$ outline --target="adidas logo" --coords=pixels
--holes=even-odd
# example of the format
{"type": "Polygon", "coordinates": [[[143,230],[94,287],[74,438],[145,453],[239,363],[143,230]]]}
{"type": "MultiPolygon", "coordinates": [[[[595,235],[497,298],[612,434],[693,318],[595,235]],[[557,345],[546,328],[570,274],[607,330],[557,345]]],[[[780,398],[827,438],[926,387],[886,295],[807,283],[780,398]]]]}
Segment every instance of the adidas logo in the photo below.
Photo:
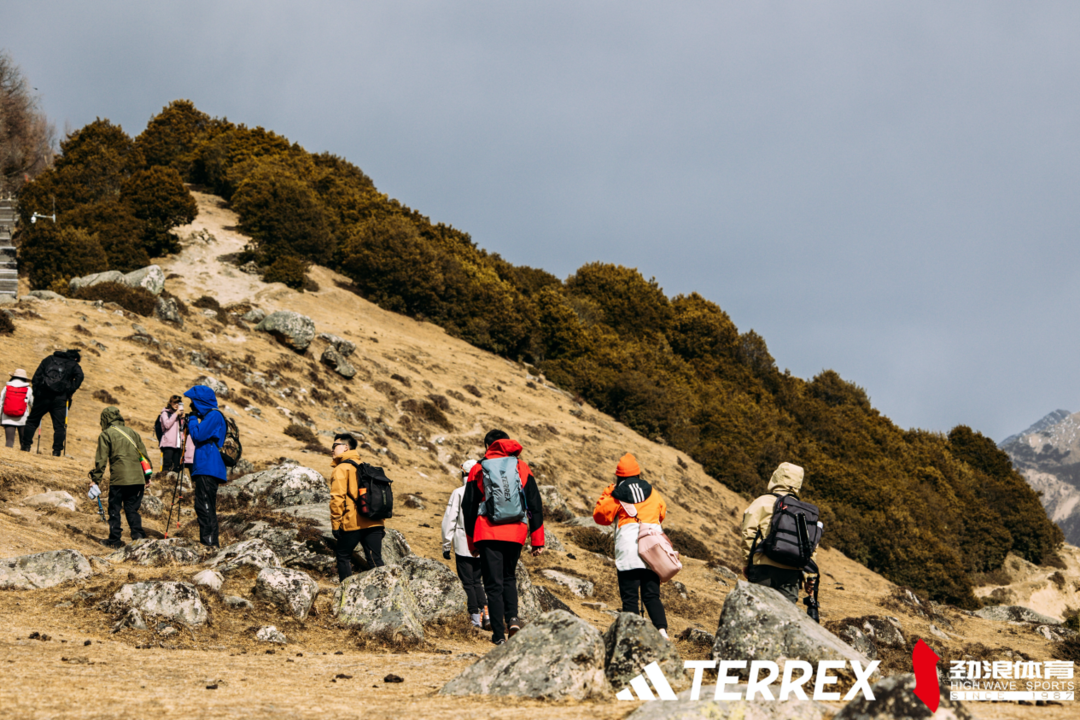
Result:
{"type": "Polygon", "coordinates": [[[660,700],[677,700],[677,697],[660,668],[658,663],[654,661],[643,668],[643,674],[634,677],[630,682],[630,687],[625,688],[616,694],[616,699],[622,701],[633,701],[636,695],[638,700],[649,701],[657,699],[648,685],[650,680],[660,700]]]}

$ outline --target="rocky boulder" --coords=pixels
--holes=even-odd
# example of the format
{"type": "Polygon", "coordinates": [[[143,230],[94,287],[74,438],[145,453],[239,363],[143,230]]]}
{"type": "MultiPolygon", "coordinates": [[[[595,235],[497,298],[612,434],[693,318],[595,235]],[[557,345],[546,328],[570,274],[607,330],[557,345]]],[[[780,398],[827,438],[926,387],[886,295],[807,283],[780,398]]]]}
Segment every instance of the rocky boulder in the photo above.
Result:
{"type": "Polygon", "coordinates": [[[416,601],[420,620],[424,624],[437,620],[449,619],[460,616],[467,611],[467,597],[456,574],[445,565],[437,561],[410,554],[399,562],[406,574],[408,585],[416,601]]]}
{"type": "Polygon", "coordinates": [[[332,347],[327,347],[321,355],[320,362],[334,370],[338,374],[347,379],[350,379],[356,375],[356,369],[347,360],[342,354],[332,347]]]}
{"type": "Polygon", "coordinates": [[[111,607],[115,610],[125,611],[136,608],[143,616],[159,616],[175,622],[181,622],[191,626],[203,625],[207,620],[208,615],[196,588],[188,582],[152,581],[125,584],[116,592],[111,600],[111,607]]]}
{"type": "Polygon", "coordinates": [[[230,391],[226,383],[223,381],[208,375],[203,375],[196,379],[194,384],[208,387],[214,392],[217,397],[227,397],[230,391]]]}
{"type": "Polygon", "coordinates": [[[256,330],[271,334],[282,344],[300,353],[304,352],[308,348],[315,336],[315,325],[312,319],[292,311],[277,311],[267,316],[257,325],[256,330]]]}
{"type": "Polygon", "coordinates": [[[524,562],[519,562],[516,569],[516,577],[519,600],[519,616],[522,620],[530,621],[540,616],[543,612],[540,606],[529,572],[525,566],[524,562]]]}
{"type": "Polygon", "coordinates": [[[906,649],[906,641],[902,633],[899,620],[893,618],[881,616],[866,616],[842,621],[846,624],[856,626],[878,648],[884,647],[898,649],[906,649]]]}
{"type": "Polygon", "coordinates": [[[73,294],[85,287],[89,287],[98,284],[107,282],[124,283],[124,274],[116,270],[112,270],[71,279],[69,282],[69,291],[73,294]]]}
{"type": "Polygon", "coordinates": [[[277,508],[300,505],[322,504],[327,506],[327,521],[329,517],[328,504],[330,500],[329,482],[316,470],[296,465],[279,465],[268,469],[240,477],[219,488],[219,496],[234,498],[242,504],[264,504],[272,508],[277,508]]]}
{"type": "Polygon", "coordinates": [[[126,273],[123,277],[122,282],[127,285],[134,288],[141,287],[145,289],[155,296],[159,295],[164,289],[166,278],[164,273],[160,267],[156,265],[149,265],[149,266],[126,273]]]}
{"type": "Polygon", "coordinates": [[[158,297],[155,304],[154,315],[158,320],[176,325],[180,328],[184,327],[183,317],[176,299],[172,298],[158,297]]]}
{"type": "Polygon", "coordinates": [[[144,494],[140,506],[140,513],[157,516],[162,514],[165,510],[165,506],[163,502],[160,498],[150,494],[144,494]]]}
{"type": "Polygon", "coordinates": [[[933,717],[934,720],[972,720],[973,716],[962,703],[950,699],[949,685],[939,683],[940,695],[939,708],[933,713],[914,693],[916,682],[914,674],[905,673],[888,677],[872,685],[871,689],[875,700],[868,700],[860,693],[835,715],[833,720],[912,720],[933,717]]]}
{"type": "Polygon", "coordinates": [[[75,550],[63,549],[9,558],[0,558],[0,590],[20,590],[48,588],[70,580],[80,580],[88,578],[92,575],[91,565],[84,555],[75,550]]]}
{"type": "Polygon", "coordinates": [[[533,586],[533,593],[539,607],[542,614],[554,610],[562,610],[576,616],[569,606],[548,589],[542,586],[533,586]]]}
{"type": "Polygon", "coordinates": [[[263,642],[278,644],[287,644],[288,641],[285,635],[276,628],[276,626],[271,625],[261,627],[256,633],[256,639],[263,642]]]}
{"type": "Polygon", "coordinates": [[[324,341],[343,357],[348,357],[352,355],[356,348],[355,344],[338,336],[327,333],[320,333],[318,336],[319,339],[324,341]]]}
{"type": "Polygon", "coordinates": [[[340,584],[335,592],[331,612],[342,625],[358,628],[363,632],[386,640],[399,639],[419,641],[424,637],[419,608],[409,586],[408,575],[400,565],[386,565],[350,577],[340,584]]]}
{"type": "Polygon", "coordinates": [[[198,573],[192,578],[192,582],[198,587],[206,588],[208,590],[215,593],[220,593],[224,580],[223,576],[215,570],[206,569],[198,573]]]}
{"type": "Polygon", "coordinates": [[[623,688],[650,663],[657,662],[669,682],[674,682],[684,674],[683,661],[672,643],[662,637],[652,623],[639,615],[621,612],[604,634],[605,658],[605,675],[614,688],[623,688]]]}
{"type": "Polygon", "coordinates": [[[715,642],[715,636],[699,628],[687,627],[683,632],[679,634],[678,639],[685,641],[698,646],[711,648],[715,642]]]}
{"type": "Polygon", "coordinates": [[[552,520],[558,522],[564,521],[574,517],[572,512],[565,500],[561,495],[556,486],[552,485],[538,485],[537,488],[541,496],[545,519],[545,521],[552,520]]]}
{"type": "Polygon", "coordinates": [[[252,309],[243,314],[241,319],[246,322],[258,324],[266,317],[266,313],[262,310],[258,308],[252,308],[252,309]]]}
{"type": "Polygon", "coordinates": [[[318,585],[305,573],[298,570],[266,567],[260,571],[256,579],[255,595],[299,619],[306,618],[318,593],[318,585]]]}
{"type": "Polygon", "coordinates": [[[225,575],[243,568],[251,568],[258,571],[268,567],[275,568],[281,568],[281,561],[266,542],[260,539],[252,539],[235,543],[224,548],[206,562],[210,567],[225,575]]]}
{"type": "Polygon", "coordinates": [[[833,709],[822,703],[794,698],[784,700],[764,701],[757,699],[750,701],[745,700],[747,685],[742,685],[727,686],[727,692],[739,694],[743,699],[731,701],[713,699],[713,686],[702,687],[697,701],[690,699],[691,689],[678,693],[676,700],[664,702],[645,702],[625,720],[700,720],[704,719],[781,720],[827,720],[832,717],[833,709]]]}
{"type": "Polygon", "coordinates": [[[29,496],[22,500],[21,504],[33,507],[54,507],[59,508],[73,512],[77,511],[77,504],[75,498],[66,491],[51,491],[29,496]]]}
{"type": "Polygon", "coordinates": [[[440,695],[486,695],[526,697],[549,700],[602,698],[610,701],[611,688],[604,674],[605,647],[603,639],[592,625],[563,611],[554,611],[542,615],[525,627],[506,643],[496,647],[438,690],[440,695]]]}
{"type": "MultiPolygon", "coordinates": [[[[386,528],[382,546],[382,559],[386,565],[400,564],[404,559],[414,554],[404,536],[400,531],[390,528],[386,528]]],[[[357,551],[353,556],[354,562],[358,562],[360,566],[369,569],[361,548],[358,547],[357,551]]]]}
{"type": "MultiPolygon", "coordinates": [[[[809,618],[798,606],[788,601],[775,589],[740,581],[726,598],[721,613],[711,656],[715,660],[745,660],[747,669],[753,660],[775,661],[782,665],[784,661],[796,659],[816,664],[824,660],[855,661],[865,668],[871,661],[823,627],[809,618]]],[[[842,677],[851,673],[850,665],[837,673],[842,677]]],[[[742,671],[744,679],[748,670],[742,671]]]]}
{"type": "Polygon", "coordinates": [[[1036,623],[1042,625],[1060,625],[1061,622],[1049,616],[1043,615],[1023,606],[1014,606],[999,605],[983,607],[975,611],[975,615],[984,619],[1001,622],[1015,622],[1036,623]]]}
{"type": "Polygon", "coordinates": [[[846,623],[849,621],[842,621],[841,626],[837,633],[838,637],[849,645],[858,652],[863,655],[872,660],[878,660],[880,655],[878,648],[872,639],[856,625],[846,623]]]}
{"type": "Polygon", "coordinates": [[[320,541],[308,542],[299,541],[299,529],[276,526],[264,521],[244,521],[240,523],[232,523],[225,519],[223,526],[233,526],[236,530],[237,534],[246,539],[262,539],[268,544],[284,566],[327,575],[336,574],[336,562],[329,547],[320,541]]]}
{"type": "Polygon", "coordinates": [[[593,596],[595,587],[594,583],[584,579],[576,577],[560,571],[552,569],[544,569],[540,571],[544,577],[557,583],[567,588],[575,595],[582,598],[593,596]]]}
{"type": "Polygon", "coordinates": [[[193,541],[179,538],[159,539],[144,538],[136,540],[112,553],[106,558],[111,562],[129,562],[146,566],[194,565],[202,562],[202,555],[196,550],[193,541]]]}

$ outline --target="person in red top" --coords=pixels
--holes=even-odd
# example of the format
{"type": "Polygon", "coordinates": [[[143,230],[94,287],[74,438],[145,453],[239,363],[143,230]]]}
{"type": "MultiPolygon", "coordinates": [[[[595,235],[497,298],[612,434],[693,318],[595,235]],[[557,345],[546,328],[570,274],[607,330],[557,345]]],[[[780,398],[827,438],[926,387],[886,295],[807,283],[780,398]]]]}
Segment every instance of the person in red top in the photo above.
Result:
{"type": "Polygon", "coordinates": [[[499,645],[505,642],[507,631],[511,638],[523,626],[518,614],[518,598],[516,578],[516,568],[525,540],[531,537],[532,555],[540,555],[544,545],[543,510],[542,500],[531,470],[519,457],[523,447],[501,430],[492,430],[485,437],[486,452],[483,460],[470,470],[462,502],[462,510],[470,551],[479,554],[484,587],[487,595],[493,643],[499,645]],[[498,502],[496,498],[486,499],[485,486],[493,487],[499,467],[505,466],[508,459],[516,459],[516,481],[520,483],[525,514],[520,520],[499,522],[494,519],[506,507],[518,502],[518,496],[498,502]]]}

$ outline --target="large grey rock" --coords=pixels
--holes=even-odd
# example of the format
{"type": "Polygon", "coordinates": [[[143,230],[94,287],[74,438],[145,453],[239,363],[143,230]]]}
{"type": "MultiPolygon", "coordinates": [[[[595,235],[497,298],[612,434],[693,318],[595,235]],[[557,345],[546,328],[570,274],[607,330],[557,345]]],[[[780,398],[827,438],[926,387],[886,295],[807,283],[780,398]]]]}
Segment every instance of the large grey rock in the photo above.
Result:
{"type": "Polygon", "coordinates": [[[21,501],[21,504],[34,507],[55,507],[74,512],[78,509],[74,497],[65,491],[51,491],[49,492],[32,495],[25,498],[21,501]]]}
{"type": "Polygon", "coordinates": [[[262,539],[269,545],[284,566],[327,575],[336,574],[336,561],[330,548],[323,542],[301,542],[298,538],[300,530],[277,526],[264,521],[242,521],[237,523],[226,520],[222,526],[230,526],[244,539],[262,539]]]}
{"type": "Polygon", "coordinates": [[[184,327],[183,316],[179,308],[177,301],[173,298],[158,297],[155,304],[154,315],[159,320],[173,324],[181,328],[184,327]]]}
{"type": "MultiPolygon", "coordinates": [[[[775,661],[782,664],[787,660],[803,660],[815,665],[823,660],[857,661],[864,669],[870,661],[823,627],[809,618],[798,606],[788,601],[777,591],[771,588],[740,581],[726,598],[722,610],[711,656],[714,660],[745,660],[748,664],[741,672],[745,680],[751,660],[775,661]]],[[[837,675],[854,679],[849,665],[837,675]]]]}
{"type": "Polygon", "coordinates": [[[22,590],[48,588],[70,580],[79,580],[89,578],[92,574],[90,563],[80,552],[70,549],[63,549],[9,558],[0,559],[0,590],[22,590]]]}
{"type": "MultiPolygon", "coordinates": [[[[382,546],[382,558],[385,565],[398,565],[406,558],[414,554],[404,536],[400,531],[392,528],[386,528],[382,546]]],[[[365,558],[361,551],[353,554],[354,562],[358,563],[361,567],[369,569],[365,558]]]]}
{"type": "Polygon", "coordinates": [[[898,620],[881,616],[865,616],[860,618],[851,619],[843,621],[859,628],[873,643],[878,648],[884,647],[898,649],[906,649],[906,641],[900,628],[898,620]]]}
{"type": "Polygon", "coordinates": [[[194,384],[208,387],[215,392],[216,397],[227,397],[230,391],[227,384],[223,381],[208,375],[203,375],[196,379],[194,384]]]}
{"type": "Polygon", "coordinates": [[[541,575],[569,589],[573,594],[583,598],[593,596],[595,587],[594,583],[584,579],[576,577],[560,571],[548,568],[541,570],[541,575]]]}
{"type": "Polygon", "coordinates": [[[162,500],[158,497],[147,493],[142,498],[139,510],[143,514],[147,514],[155,516],[161,515],[165,510],[165,506],[162,500]]]}
{"type": "Polygon", "coordinates": [[[306,618],[318,593],[318,587],[314,580],[304,572],[292,569],[267,567],[261,570],[256,579],[255,596],[272,603],[280,609],[299,619],[306,618]]]}
{"type": "Polygon", "coordinates": [[[1044,625],[1061,625],[1061,622],[1051,617],[1043,615],[1023,606],[1012,606],[998,605],[984,607],[975,611],[975,615],[984,619],[1002,622],[1029,622],[1044,625]]]}
{"type": "Polygon", "coordinates": [[[852,624],[845,624],[838,632],[838,637],[848,644],[858,652],[873,660],[879,659],[880,654],[878,648],[872,639],[856,625],[852,624]]]}
{"type": "Polygon", "coordinates": [[[410,554],[399,562],[406,573],[409,587],[416,601],[421,623],[425,623],[462,616],[467,610],[467,598],[460,581],[455,573],[447,566],[437,561],[410,554]]]}
{"type": "Polygon", "coordinates": [[[136,540],[112,553],[106,558],[111,562],[129,562],[146,566],[193,565],[202,562],[202,556],[195,548],[194,543],[188,540],[179,538],[159,539],[144,538],[136,540]]]}
{"type": "Polygon", "coordinates": [[[347,357],[353,354],[356,348],[355,344],[338,336],[327,333],[319,333],[318,338],[326,342],[338,352],[343,357],[347,357]]]}
{"type": "Polygon", "coordinates": [[[611,688],[604,674],[605,646],[599,632],[589,623],[563,611],[554,611],[542,615],[524,628],[505,644],[498,646],[450,681],[438,693],[442,695],[487,695],[528,697],[548,700],[601,698],[611,700],[611,688]]]}
{"type": "Polygon", "coordinates": [[[106,282],[124,283],[124,274],[118,271],[112,270],[75,278],[69,281],[69,291],[74,293],[83,288],[106,282]]]}
{"type": "Polygon", "coordinates": [[[156,296],[160,294],[164,288],[166,278],[164,273],[160,267],[156,265],[151,265],[130,272],[123,275],[122,282],[131,287],[141,287],[146,289],[152,294],[156,296]]]}
{"type": "Polygon", "coordinates": [[[340,584],[335,592],[331,612],[341,624],[359,629],[365,633],[387,640],[398,638],[419,641],[424,637],[419,608],[409,586],[408,573],[399,565],[386,565],[350,577],[340,584]]]}
{"type": "Polygon", "coordinates": [[[662,637],[652,623],[639,615],[624,612],[619,614],[604,634],[605,656],[605,675],[614,688],[623,688],[650,663],[657,662],[669,682],[674,682],[683,676],[683,662],[674,645],[662,637]]]}
{"type": "MultiPolygon", "coordinates": [[[[714,700],[713,686],[702,687],[697,701],[690,700],[691,690],[679,692],[675,701],[644,702],[637,710],[627,716],[626,720],[824,720],[832,717],[833,709],[822,703],[794,698],[770,701],[757,699],[748,702],[745,698],[747,685],[729,685],[726,692],[741,694],[743,699],[731,701],[714,700]]],[[[779,692],[774,689],[774,696],[779,692]]]]}
{"type": "Polygon", "coordinates": [[[292,311],[277,311],[267,316],[257,325],[256,329],[271,334],[282,344],[298,352],[303,353],[311,343],[315,335],[315,325],[312,319],[292,311]]]}
{"type": "Polygon", "coordinates": [[[287,644],[288,641],[285,635],[276,628],[276,626],[271,625],[261,627],[256,633],[256,639],[265,642],[280,644],[287,644]]]}
{"type": "Polygon", "coordinates": [[[541,614],[555,610],[562,610],[568,612],[573,615],[578,616],[559,597],[543,586],[533,586],[533,594],[538,604],[541,614]]]}
{"type": "Polygon", "coordinates": [[[266,317],[266,313],[262,310],[258,308],[253,308],[245,313],[242,317],[242,320],[249,323],[259,323],[266,317]]]}
{"type": "Polygon", "coordinates": [[[56,301],[54,300],[66,301],[66,298],[58,293],[48,290],[32,290],[27,294],[31,297],[46,301],[56,301]]]}
{"type": "Polygon", "coordinates": [[[328,506],[331,497],[327,480],[315,470],[297,465],[279,465],[268,469],[240,477],[220,487],[218,491],[219,497],[231,497],[243,504],[260,504],[275,508],[300,505],[323,504],[327,507],[327,518],[329,513],[328,506]]]}
{"type": "Polygon", "coordinates": [[[523,562],[519,562],[516,569],[516,576],[519,601],[519,617],[524,620],[530,621],[538,617],[543,613],[528,571],[523,562]]]}
{"type": "Polygon", "coordinates": [[[573,514],[568,505],[555,485],[538,485],[537,488],[541,496],[544,513],[545,521],[549,518],[556,521],[572,518],[573,514]]]}
{"type": "Polygon", "coordinates": [[[320,359],[321,362],[331,368],[338,374],[346,379],[350,379],[356,375],[356,368],[350,364],[345,357],[333,347],[327,347],[323,352],[320,359]]]}
{"type": "Polygon", "coordinates": [[[232,544],[222,549],[206,562],[210,567],[225,575],[243,568],[252,568],[258,571],[268,567],[281,568],[281,561],[266,542],[260,539],[251,539],[232,544]]]}
{"type": "Polygon", "coordinates": [[[207,621],[208,615],[196,588],[188,582],[152,581],[125,584],[116,592],[111,600],[111,606],[115,610],[137,609],[144,616],[157,616],[192,626],[202,625],[207,621]]]}
{"type": "Polygon", "coordinates": [[[961,702],[951,700],[948,685],[939,683],[940,697],[939,706],[934,714],[914,693],[916,683],[914,674],[905,673],[888,677],[872,685],[873,700],[866,699],[861,693],[849,702],[834,716],[833,720],[913,720],[933,717],[934,720],[972,720],[973,716],[961,702]]]}
{"type": "Polygon", "coordinates": [[[336,542],[333,537],[328,503],[316,503],[312,504],[286,506],[273,512],[312,522],[312,528],[317,532],[324,542],[335,546],[336,542]]]}

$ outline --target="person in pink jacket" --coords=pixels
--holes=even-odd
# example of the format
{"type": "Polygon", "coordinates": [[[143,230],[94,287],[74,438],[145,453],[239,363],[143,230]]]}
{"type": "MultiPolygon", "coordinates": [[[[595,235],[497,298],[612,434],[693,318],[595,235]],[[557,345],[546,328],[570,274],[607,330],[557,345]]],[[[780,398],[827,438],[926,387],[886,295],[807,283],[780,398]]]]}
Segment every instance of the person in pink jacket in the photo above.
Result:
{"type": "Polygon", "coordinates": [[[162,471],[168,473],[180,472],[182,431],[185,424],[185,419],[181,397],[177,395],[172,395],[159,417],[162,433],[159,442],[159,448],[162,453],[162,471]]]}

